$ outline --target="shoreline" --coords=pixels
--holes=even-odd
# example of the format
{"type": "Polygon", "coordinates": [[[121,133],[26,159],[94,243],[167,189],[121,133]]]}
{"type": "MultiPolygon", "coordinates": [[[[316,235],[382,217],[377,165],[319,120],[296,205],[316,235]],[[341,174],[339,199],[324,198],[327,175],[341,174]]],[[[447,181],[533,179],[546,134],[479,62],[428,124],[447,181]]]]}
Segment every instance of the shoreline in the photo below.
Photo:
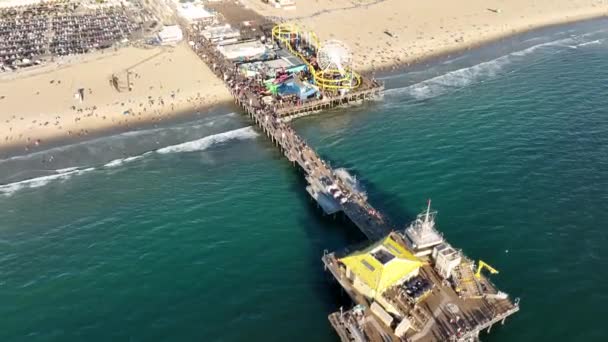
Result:
{"type": "Polygon", "coordinates": [[[91,130],[85,135],[76,135],[72,136],[66,135],[57,136],[46,140],[43,146],[36,146],[25,152],[22,145],[6,146],[0,147],[0,161],[16,157],[42,152],[56,148],[77,144],[98,139],[105,138],[129,132],[134,132],[191,122],[201,118],[202,116],[219,113],[229,112],[239,109],[234,106],[232,101],[225,100],[220,102],[203,105],[197,109],[187,108],[172,112],[156,120],[156,118],[147,118],[132,125],[124,126],[118,125],[103,127],[91,130]]]}
{"type": "MultiPolygon", "coordinates": [[[[536,37],[542,37],[541,31],[550,30],[556,30],[563,27],[583,25],[588,23],[592,24],[597,21],[608,20],[608,13],[594,16],[577,19],[569,19],[564,21],[523,29],[519,31],[485,39],[468,46],[462,47],[456,47],[437,52],[430,55],[418,58],[408,63],[395,63],[376,69],[365,69],[360,72],[370,74],[375,73],[376,76],[387,76],[408,71],[412,69],[416,70],[424,67],[428,67],[445,61],[454,58],[458,58],[465,55],[468,52],[486,48],[501,44],[508,40],[516,40],[523,35],[531,34],[536,37]],[[540,34],[536,35],[537,31],[540,34]]],[[[561,33],[565,30],[557,30],[561,33]]]]}
{"type": "Polygon", "coordinates": [[[406,67],[444,55],[472,49],[500,39],[545,27],[571,23],[608,16],[608,5],[594,0],[539,0],[531,3],[526,0],[515,0],[507,2],[499,0],[475,0],[465,3],[446,3],[439,0],[430,0],[426,2],[405,2],[397,0],[360,0],[355,5],[350,0],[334,0],[308,7],[299,7],[294,11],[275,9],[254,0],[240,0],[247,6],[262,15],[274,17],[277,21],[295,24],[304,32],[314,32],[321,42],[337,38],[351,48],[353,58],[353,68],[359,72],[389,70],[402,65],[406,67]]]}
{"type": "Polygon", "coordinates": [[[97,135],[101,132],[120,130],[130,130],[156,122],[162,122],[173,116],[181,116],[185,113],[206,110],[210,107],[221,105],[231,100],[229,92],[184,41],[177,46],[148,48],[128,47],[76,58],[76,64],[59,60],[44,66],[15,75],[0,75],[0,119],[2,123],[0,131],[0,150],[23,151],[38,151],[47,147],[50,142],[72,137],[97,135]],[[117,79],[114,85],[113,78],[117,79]]]}
{"type": "MultiPolygon", "coordinates": [[[[70,136],[65,134],[45,139],[44,145],[34,146],[26,151],[23,145],[18,143],[0,146],[0,160],[42,151],[49,149],[81,142],[111,136],[117,134],[151,128],[161,125],[172,125],[178,123],[187,122],[199,117],[199,113],[207,113],[233,107],[233,99],[220,99],[211,103],[201,103],[197,109],[194,105],[175,110],[170,110],[159,117],[146,117],[141,121],[123,125],[113,124],[90,129],[86,135],[70,136]]],[[[438,52],[436,54],[422,57],[411,63],[397,63],[377,70],[369,69],[359,71],[363,74],[372,74],[378,78],[396,76],[405,73],[432,67],[453,58],[466,57],[468,52],[474,52],[482,49],[503,46],[506,41],[518,43],[521,37],[527,35],[535,37],[542,37],[546,35],[546,31],[563,32],[567,30],[569,26],[576,27],[587,24],[592,25],[599,21],[608,19],[608,14],[602,14],[593,17],[577,19],[567,19],[561,22],[548,24],[543,26],[526,29],[513,33],[508,33],[501,36],[481,41],[474,45],[438,52]]],[[[515,51],[511,43],[506,51],[515,51]]],[[[205,87],[200,90],[205,92],[205,87]]]]}

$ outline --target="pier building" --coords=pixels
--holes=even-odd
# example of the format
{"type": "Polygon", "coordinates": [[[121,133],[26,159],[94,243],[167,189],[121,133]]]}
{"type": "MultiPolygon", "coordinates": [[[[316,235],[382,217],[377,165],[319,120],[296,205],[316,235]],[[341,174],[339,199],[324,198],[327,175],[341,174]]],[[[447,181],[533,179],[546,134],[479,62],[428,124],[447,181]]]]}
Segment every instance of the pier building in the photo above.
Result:
{"type": "Polygon", "coordinates": [[[344,266],[346,277],[353,283],[353,288],[364,296],[369,299],[381,298],[382,294],[389,288],[400,284],[413,277],[418,275],[419,269],[423,264],[420,260],[413,255],[403,246],[398,243],[395,233],[390,233],[388,236],[364,249],[363,250],[354,252],[337,260],[344,266]]]}
{"type": "Polygon", "coordinates": [[[435,218],[436,212],[430,212],[431,201],[428,201],[427,211],[418,215],[414,222],[405,230],[405,234],[409,247],[419,256],[431,254],[433,248],[443,242],[443,237],[435,228],[435,218]]]}
{"type": "MultiPolygon", "coordinates": [[[[328,318],[343,341],[476,341],[481,331],[489,332],[494,324],[500,322],[504,324],[506,318],[519,310],[519,300],[512,301],[506,293],[499,291],[489,279],[480,273],[473,274],[473,262],[444,242],[435,246],[431,254],[425,253],[421,257],[414,256],[405,232],[393,231],[383,240],[361,251],[353,252],[349,249],[324,255],[322,259],[326,268],[356,304],[352,309],[333,313],[328,318]],[[395,264],[395,260],[408,261],[395,264]]],[[[428,217],[429,209],[418,216],[428,217]]]]}

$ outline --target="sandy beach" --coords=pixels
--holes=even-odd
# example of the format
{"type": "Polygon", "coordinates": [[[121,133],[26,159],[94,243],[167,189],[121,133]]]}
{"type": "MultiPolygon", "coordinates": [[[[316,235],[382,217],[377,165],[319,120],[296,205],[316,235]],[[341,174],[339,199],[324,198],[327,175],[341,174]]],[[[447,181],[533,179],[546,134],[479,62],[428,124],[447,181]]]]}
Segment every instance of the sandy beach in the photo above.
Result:
{"type": "Polygon", "coordinates": [[[292,22],[305,29],[314,31],[321,41],[329,39],[336,39],[346,42],[353,52],[355,66],[356,70],[366,71],[411,63],[434,56],[477,46],[485,42],[540,27],[608,15],[608,2],[603,0],[473,0],[462,2],[449,2],[438,0],[418,1],[404,0],[316,0],[307,5],[298,1],[296,10],[276,9],[257,0],[243,0],[245,4],[262,15],[276,17],[286,22],[292,22]]]}
{"type": "Polygon", "coordinates": [[[0,73],[0,148],[21,146],[26,150],[43,145],[51,139],[87,135],[93,131],[114,128],[128,129],[138,124],[163,120],[181,112],[194,111],[231,100],[230,94],[221,82],[185,43],[173,47],[140,48],[130,47],[73,57],[69,60],[64,59],[33,69],[25,69],[16,73],[0,73]],[[111,84],[112,75],[117,75],[121,88],[120,92],[111,84]],[[83,89],[83,101],[75,96],[79,89],[83,89]],[[127,85],[127,70],[130,74],[131,92],[127,85]]]}
{"type": "MultiPolygon", "coordinates": [[[[128,130],[138,124],[163,120],[181,112],[194,111],[231,100],[229,91],[184,42],[176,47],[135,48],[129,47],[62,59],[44,66],[0,75],[0,148],[23,148],[25,152],[35,147],[42,148],[51,139],[87,135],[94,131],[115,128],[128,130]],[[117,90],[110,82],[115,74],[121,89],[117,90]],[[76,95],[80,90],[83,96],[82,102],[76,95]],[[128,91],[127,72],[132,88],[128,91]]],[[[346,42],[353,51],[355,70],[370,71],[406,65],[434,56],[477,46],[485,42],[539,27],[608,15],[608,2],[604,0],[473,0],[465,2],[382,0],[317,0],[311,5],[299,4],[296,10],[276,9],[258,0],[241,0],[245,5],[263,15],[287,22],[292,22],[317,34],[321,40],[336,39],[346,42]]]]}

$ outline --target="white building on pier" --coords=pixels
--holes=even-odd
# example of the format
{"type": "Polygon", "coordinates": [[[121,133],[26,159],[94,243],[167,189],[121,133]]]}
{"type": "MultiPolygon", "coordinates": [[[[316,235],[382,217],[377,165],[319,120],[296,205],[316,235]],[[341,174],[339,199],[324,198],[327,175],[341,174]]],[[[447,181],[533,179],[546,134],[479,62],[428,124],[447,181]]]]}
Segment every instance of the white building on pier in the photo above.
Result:
{"type": "Polygon", "coordinates": [[[430,209],[431,201],[429,200],[426,212],[419,214],[416,219],[405,231],[405,235],[410,248],[413,250],[416,256],[422,256],[431,254],[434,247],[440,244],[444,241],[442,236],[435,228],[435,220],[436,212],[431,212],[430,209]]]}

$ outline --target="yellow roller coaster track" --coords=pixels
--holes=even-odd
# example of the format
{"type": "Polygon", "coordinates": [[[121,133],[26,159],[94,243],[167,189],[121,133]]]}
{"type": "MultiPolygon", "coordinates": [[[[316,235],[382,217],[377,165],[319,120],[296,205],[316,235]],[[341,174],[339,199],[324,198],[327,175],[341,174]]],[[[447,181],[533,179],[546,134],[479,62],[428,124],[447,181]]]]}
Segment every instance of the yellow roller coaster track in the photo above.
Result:
{"type": "Polygon", "coordinates": [[[498,270],[494,269],[494,268],[483,261],[481,260],[479,260],[479,261],[476,273],[475,272],[475,277],[479,279],[481,278],[481,272],[483,268],[486,268],[491,274],[495,274],[499,273],[498,270]]]}
{"type": "Polygon", "coordinates": [[[351,89],[355,89],[361,85],[361,76],[352,70],[348,69],[343,73],[336,69],[321,70],[317,70],[309,63],[307,59],[292,47],[291,42],[291,38],[298,37],[304,38],[309,44],[311,43],[317,50],[320,46],[317,36],[312,32],[303,32],[296,26],[292,24],[280,24],[273,27],[272,32],[273,38],[283,43],[288,48],[290,52],[304,61],[312,75],[316,85],[325,90],[351,89]],[[333,78],[338,75],[338,78],[333,78]]]}

